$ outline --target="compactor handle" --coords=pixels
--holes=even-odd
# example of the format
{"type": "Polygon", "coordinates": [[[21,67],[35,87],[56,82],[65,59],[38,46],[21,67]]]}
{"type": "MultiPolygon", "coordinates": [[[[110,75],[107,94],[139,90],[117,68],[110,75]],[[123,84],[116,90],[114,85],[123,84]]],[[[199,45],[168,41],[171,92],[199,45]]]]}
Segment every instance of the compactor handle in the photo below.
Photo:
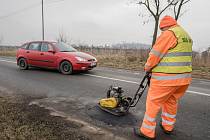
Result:
{"type": "Polygon", "coordinates": [[[151,78],[151,73],[150,72],[146,72],[146,73],[142,80],[140,84],[140,88],[144,88],[144,85],[143,85],[146,79],[148,80],[148,84],[149,86],[149,82],[151,78]]]}
{"type": "Polygon", "coordinates": [[[136,105],[139,101],[139,100],[143,94],[145,90],[147,87],[148,85],[149,87],[151,77],[151,73],[150,72],[146,72],[146,73],[141,82],[140,83],[139,87],[136,92],[132,101],[131,102],[130,108],[131,107],[135,107],[136,105]],[[144,86],[145,80],[147,80],[147,84],[145,85],[144,86]]]}

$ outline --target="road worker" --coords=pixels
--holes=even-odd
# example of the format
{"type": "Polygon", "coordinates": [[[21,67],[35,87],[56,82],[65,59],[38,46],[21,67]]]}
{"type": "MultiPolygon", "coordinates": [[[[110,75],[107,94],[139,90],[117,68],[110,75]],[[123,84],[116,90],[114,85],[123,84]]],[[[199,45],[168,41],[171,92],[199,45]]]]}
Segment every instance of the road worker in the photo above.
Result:
{"type": "Polygon", "coordinates": [[[148,139],[155,139],[156,117],[160,110],[162,110],[160,126],[165,134],[171,134],[174,128],[174,125],[176,121],[176,117],[178,105],[178,100],[183,96],[192,80],[191,76],[192,68],[192,39],[184,29],[179,25],[175,19],[169,16],[162,17],[162,19],[159,26],[162,32],[158,38],[152,49],[149,54],[149,57],[146,63],[144,68],[146,72],[151,72],[152,74],[150,86],[147,97],[146,104],[146,110],[143,121],[140,127],[134,127],[134,133],[140,137],[144,137],[148,139]]]}

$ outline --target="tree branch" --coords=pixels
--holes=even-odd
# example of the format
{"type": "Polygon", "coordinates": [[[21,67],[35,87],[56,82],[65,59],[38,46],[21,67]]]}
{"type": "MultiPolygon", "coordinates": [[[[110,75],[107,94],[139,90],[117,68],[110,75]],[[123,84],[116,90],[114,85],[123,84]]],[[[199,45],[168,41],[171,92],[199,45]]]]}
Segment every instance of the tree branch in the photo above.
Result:
{"type": "Polygon", "coordinates": [[[149,2],[148,0],[145,0],[145,2],[140,1],[140,2],[136,4],[143,5],[144,5],[155,18],[156,16],[153,11],[152,11],[150,7],[149,2]]]}
{"type": "Polygon", "coordinates": [[[156,9],[157,7],[158,9],[158,4],[157,0],[155,0],[156,9]]]}
{"type": "Polygon", "coordinates": [[[150,5],[149,0],[145,0],[147,1],[147,7],[148,9],[155,19],[156,19],[156,15],[151,9],[150,5]]]}
{"type": "Polygon", "coordinates": [[[160,13],[159,16],[170,6],[174,4],[172,3],[176,0],[172,0],[160,13]]]}
{"type": "Polygon", "coordinates": [[[183,5],[189,2],[190,2],[190,0],[186,0],[188,1],[183,2],[183,5]]]}
{"type": "Polygon", "coordinates": [[[159,6],[159,0],[155,0],[156,10],[157,8],[156,15],[158,15],[160,7],[159,6]]]}
{"type": "Polygon", "coordinates": [[[177,4],[174,5],[174,10],[173,8],[175,17],[176,18],[177,13],[176,12],[176,8],[177,4]]]}
{"type": "Polygon", "coordinates": [[[160,0],[157,0],[158,4],[158,8],[160,5],[160,0]]]}

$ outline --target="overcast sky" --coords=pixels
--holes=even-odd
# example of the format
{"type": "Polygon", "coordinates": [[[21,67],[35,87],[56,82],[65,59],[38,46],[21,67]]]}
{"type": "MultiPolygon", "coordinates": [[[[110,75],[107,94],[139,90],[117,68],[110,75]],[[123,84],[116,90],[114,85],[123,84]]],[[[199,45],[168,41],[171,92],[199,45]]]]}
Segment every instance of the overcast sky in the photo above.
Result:
{"type": "MultiPolygon", "coordinates": [[[[144,18],[139,17],[140,10],[139,6],[133,4],[129,4],[129,0],[44,0],[45,4],[45,30],[46,40],[55,40],[58,36],[59,32],[63,32],[71,42],[76,43],[82,43],[98,45],[101,44],[108,44],[124,42],[137,42],[151,44],[154,21],[152,21],[147,24],[143,25],[144,18]]],[[[41,0],[0,0],[0,39],[3,38],[3,44],[13,44],[20,45],[20,44],[30,40],[41,40],[41,0]]],[[[179,23],[187,30],[194,40],[194,44],[193,48],[196,50],[202,50],[205,48],[210,47],[210,0],[191,0],[191,2],[184,8],[188,10],[180,19],[179,23]]]]}

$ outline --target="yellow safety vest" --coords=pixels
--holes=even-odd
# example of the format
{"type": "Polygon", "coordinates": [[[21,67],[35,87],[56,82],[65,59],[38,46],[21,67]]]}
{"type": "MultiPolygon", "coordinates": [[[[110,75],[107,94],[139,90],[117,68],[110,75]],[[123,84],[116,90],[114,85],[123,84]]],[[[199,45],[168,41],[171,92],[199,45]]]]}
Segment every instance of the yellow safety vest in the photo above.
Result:
{"type": "Polygon", "coordinates": [[[192,72],[192,44],[193,42],[191,38],[185,30],[179,26],[178,26],[167,29],[171,31],[172,31],[176,37],[177,39],[177,46],[169,50],[167,54],[164,55],[158,65],[152,69],[152,72],[169,73],[183,73],[192,72]]]}

